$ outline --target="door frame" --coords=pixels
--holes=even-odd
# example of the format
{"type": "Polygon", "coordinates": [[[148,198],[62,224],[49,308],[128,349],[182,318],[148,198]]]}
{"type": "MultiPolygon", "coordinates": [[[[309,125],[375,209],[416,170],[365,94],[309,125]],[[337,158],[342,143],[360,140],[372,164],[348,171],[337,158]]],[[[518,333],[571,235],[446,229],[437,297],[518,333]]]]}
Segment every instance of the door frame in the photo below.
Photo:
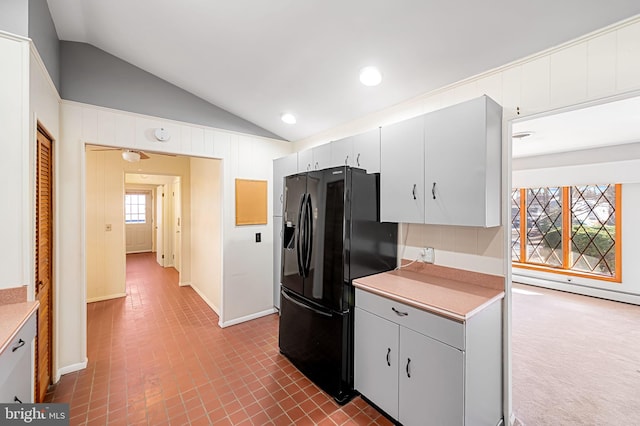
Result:
{"type": "MultiPolygon", "coordinates": [[[[57,241],[56,237],[57,223],[57,196],[56,189],[57,171],[56,140],[44,124],[34,117],[35,124],[32,156],[33,160],[32,182],[31,187],[32,193],[32,239],[33,255],[31,263],[33,276],[31,280],[33,284],[28,295],[28,300],[37,300],[37,276],[36,271],[38,267],[36,255],[38,212],[38,178],[39,174],[38,163],[38,134],[42,133],[50,142],[50,193],[49,258],[49,324],[48,337],[49,343],[48,358],[49,378],[50,382],[47,386],[58,381],[58,372],[54,370],[54,366],[57,361],[57,333],[56,320],[57,306],[56,263],[57,241]]],[[[33,345],[34,366],[33,371],[34,379],[32,386],[31,393],[34,397],[34,401],[38,402],[39,379],[38,362],[36,355],[37,335],[33,345]]]]}

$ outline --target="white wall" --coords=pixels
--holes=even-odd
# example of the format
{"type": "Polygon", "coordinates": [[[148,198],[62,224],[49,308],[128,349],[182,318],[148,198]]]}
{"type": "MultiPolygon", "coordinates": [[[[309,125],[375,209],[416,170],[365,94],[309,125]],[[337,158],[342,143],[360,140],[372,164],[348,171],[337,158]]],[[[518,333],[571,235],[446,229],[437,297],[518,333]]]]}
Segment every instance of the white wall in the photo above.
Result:
{"type": "Polygon", "coordinates": [[[192,257],[191,262],[192,274],[191,285],[212,308],[216,313],[220,314],[222,289],[222,225],[223,221],[222,172],[222,160],[192,158],[190,163],[191,179],[191,201],[192,257]]]}
{"type": "Polygon", "coordinates": [[[29,261],[31,251],[33,212],[31,195],[33,191],[29,185],[31,160],[29,158],[30,149],[29,129],[29,43],[24,39],[3,34],[0,38],[0,56],[2,63],[0,67],[0,115],[0,145],[3,151],[0,157],[0,198],[5,206],[0,215],[3,225],[0,230],[0,269],[2,273],[0,277],[0,288],[8,288],[31,284],[33,280],[32,265],[29,261]]]}
{"type": "MultiPolygon", "coordinates": [[[[622,228],[622,283],[615,283],[586,278],[556,274],[519,268],[514,268],[513,273],[516,281],[602,297],[606,297],[633,303],[640,303],[640,263],[636,260],[640,255],[640,222],[637,218],[640,207],[640,152],[635,144],[615,148],[626,152],[628,160],[602,163],[596,157],[591,155],[591,164],[582,164],[546,167],[553,155],[527,159],[525,169],[517,169],[520,160],[514,163],[512,184],[514,188],[521,188],[616,183],[622,183],[622,212],[617,223],[622,228]]],[[[589,151],[577,153],[575,160],[579,162],[589,161],[589,151]]]]}
{"type": "MultiPolygon", "coordinates": [[[[446,87],[417,97],[395,106],[369,115],[295,143],[295,147],[298,151],[422,114],[486,94],[504,107],[503,153],[509,141],[507,124],[509,120],[640,89],[640,16],[585,36],[581,38],[446,87]]],[[[415,258],[418,253],[417,248],[428,245],[436,247],[436,263],[449,266],[502,275],[506,269],[505,262],[506,258],[502,231],[476,228],[410,226],[407,250],[400,246],[399,251],[407,258],[415,258]]]]}
{"type": "MultiPolygon", "coordinates": [[[[234,227],[234,178],[264,179],[269,181],[269,191],[272,191],[272,160],[291,152],[291,143],[256,137],[251,137],[215,129],[71,102],[63,101],[61,109],[63,131],[59,154],[60,235],[62,239],[59,259],[61,303],[66,316],[58,325],[60,332],[59,342],[61,350],[60,368],[65,372],[80,367],[86,358],[86,292],[84,212],[86,203],[84,185],[85,168],[84,143],[111,146],[115,146],[200,157],[222,159],[224,180],[223,195],[223,296],[219,322],[224,326],[272,312],[272,224],[256,227],[234,227]],[[163,126],[171,131],[171,139],[163,144],[154,140],[153,129],[163,126]],[[259,244],[254,243],[254,232],[263,232],[263,241],[259,244]]],[[[183,188],[190,188],[190,176],[150,167],[151,159],[136,163],[127,163],[123,172],[134,173],[181,175],[183,188]]],[[[181,278],[188,282],[192,279],[184,270],[190,263],[186,253],[190,248],[190,213],[183,210],[183,269],[181,278]]],[[[183,208],[190,205],[190,191],[183,190],[183,208]]],[[[267,215],[272,216],[272,205],[267,215]]]]}

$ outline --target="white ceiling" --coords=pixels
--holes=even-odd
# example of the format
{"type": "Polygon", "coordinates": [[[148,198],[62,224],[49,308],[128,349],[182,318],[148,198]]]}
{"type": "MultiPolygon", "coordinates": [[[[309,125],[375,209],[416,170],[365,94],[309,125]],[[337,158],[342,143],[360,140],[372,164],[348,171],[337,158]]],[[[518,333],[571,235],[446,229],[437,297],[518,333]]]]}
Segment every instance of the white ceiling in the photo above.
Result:
{"type": "Polygon", "coordinates": [[[514,138],[512,144],[512,156],[516,158],[581,150],[640,142],[640,97],[635,97],[577,109],[516,122],[512,126],[513,134],[525,132],[532,135],[519,139],[514,138]]]}
{"type": "Polygon", "coordinates": [[[89,43],[143,69],[288,140],[299,140],[348,121],[553,46],[640,13],[640,0],[483,0],[316,0],[47,0],[60,39],[89,43]],[[358,80],[359,68],[375,64],[383,72],[383,83],[376,87],[363,87],[358,80]],[[282,112],[293,112],[299,120],[295,126],[280,122],[282,112]]]}

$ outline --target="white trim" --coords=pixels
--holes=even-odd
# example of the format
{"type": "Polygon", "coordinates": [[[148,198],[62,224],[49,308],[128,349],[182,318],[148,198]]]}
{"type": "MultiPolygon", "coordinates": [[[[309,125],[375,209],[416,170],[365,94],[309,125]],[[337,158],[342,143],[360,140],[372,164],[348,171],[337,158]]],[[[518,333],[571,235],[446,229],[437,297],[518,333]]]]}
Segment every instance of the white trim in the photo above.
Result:
{"type": "Polygon", "coordinates": [[[55,384],[59,381],[61,376],[66,374],[85,369],[87,366],[88,362],[88,358],[85,357],[85,360],[82,362],[74,364],[59,368],[56,373],[55,380],[55,384]]]}
{"type": "Polygon", "coordinates": [[[618,292],[619,291],[601,289],[592,287],[582,284],[559,282],[553,280],[537,278],[514,273],[513,278],[513,282],[529,285],[568,292],[588,296],[596,297],[609,300],[637,305],[640,305],[640,296],[628,293],[618,292]]]}
{"type": "Polygon", "coordinates": [[[184,286],[189,285],[205,302],[220,318],[218,307],[203,294],[200,289],[188,283],[189,284],[180,284],[180,286],[184,286]]]}
{"type": "Polygon", "coordinates": [[[12,33],[6,31],[0,30],[0,37],[17,41],[24,42],[30,42],[31,40],[27,37],[12,33]]]}
{"type": "Polygon", "coordinates": [[[152,253],[154,252],[150,249],[148,249],[146,250],[128,251],[125,253],[126,255],[131,254],[148,253],[152,253]]]}
{"type": "Polygon", "coordinates": [[[224,328],[238,324],[248,321],[263,317],[278,312],[276,308],[271,308],[264,311],[258,312],[254,314],[249,315],[235,319],[223,322],[219,322],[219,327],[224,328]]]}
{"type": "Polygon", "coordinates": [[[115,299],[125,297],[128,295],[125,293],[117,293],[115,294],[97,297],[95,298],[87,299],[86,303],[90,303],[115,299]]]}

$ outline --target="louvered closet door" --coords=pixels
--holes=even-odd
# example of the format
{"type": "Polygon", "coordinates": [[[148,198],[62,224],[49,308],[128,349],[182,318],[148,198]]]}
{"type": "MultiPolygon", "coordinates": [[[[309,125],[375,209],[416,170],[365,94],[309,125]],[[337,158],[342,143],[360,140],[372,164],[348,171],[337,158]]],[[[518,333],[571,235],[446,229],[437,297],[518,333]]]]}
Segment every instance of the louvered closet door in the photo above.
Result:
{"type": "Polygon", "coordinates": [[[52,302],[52,204],[52,141],[38,129],[37,142],[36,214],[36,297],[40,303],[38,314],[38,319],[36,349],[36,376],[35,399],[37,403],[43,401],[51,379],[51,358],[52,302]]]}

